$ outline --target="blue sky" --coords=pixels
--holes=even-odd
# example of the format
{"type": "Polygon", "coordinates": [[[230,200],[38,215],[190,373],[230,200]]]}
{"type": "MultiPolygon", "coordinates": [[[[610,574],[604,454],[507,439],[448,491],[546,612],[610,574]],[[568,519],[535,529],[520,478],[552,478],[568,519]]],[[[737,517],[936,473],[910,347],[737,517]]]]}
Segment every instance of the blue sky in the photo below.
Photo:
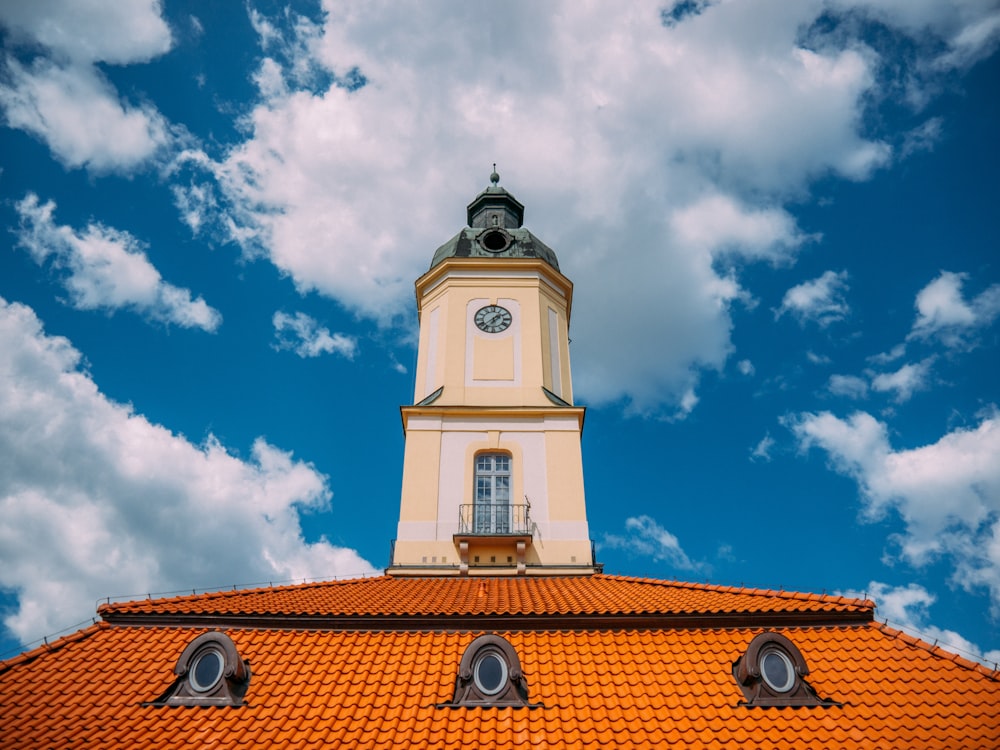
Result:
{"type": "Polygon", "coordinates": [[[555,250],[575,288],[571,351],[577,400],[588,407],[584,447],[588,513],[599,558],[608,573],[871,596],[889,622],[986,659],[1000,660],[1000,274],[996,223],[1000,71],[1000,6],[989,0],[794,0],[579,3],[294,3],[96,2],[86,10],[69,1],[0,5],[3,47],[0,99],[0,579],[4,654],[92,617],[99,598],[375,573],[385,566],[397,519],[403,443],[397,406],[412,401],[415,319],[412,282],[465,222],[465,208],[497,163],[503,184],[526,205],[525,224],[555,250]]]}

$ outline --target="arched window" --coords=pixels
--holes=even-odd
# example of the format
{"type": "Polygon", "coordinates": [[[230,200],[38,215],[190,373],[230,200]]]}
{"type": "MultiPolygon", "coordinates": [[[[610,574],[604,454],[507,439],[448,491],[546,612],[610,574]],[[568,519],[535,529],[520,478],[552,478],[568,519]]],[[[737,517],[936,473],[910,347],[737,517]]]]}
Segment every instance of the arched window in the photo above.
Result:
{"type": "Polygon", "coordinates": [[[528,687],[516,652],[511,644],[503,637],[493,634],[486,634],[475,638],[466,649],[460,663],[452,702],[438,707],[481,706],[487,707],[508,706],[539,707],[528,702],[528,687]]]}
{"type": "Polygon", "coordinates": [[[805,679],[809,669],[801,652],[787,637],[775,632],[764,632],[757,635],[749,644],[746,651],[733,665],[733,673],[746,700],[744,705],[769,707],[788,706],[837,706],[838,702],[821,699],[805,679]]]}
{"type": "Polygon", "coordinates": [[[174,682],[159,698],[143,705],[165,706],[241,706],[251,678],[249,663],[240,657],[232,640],[223,632],[213,631],[199,636],[189,643],[180,656],[174,669],[177,676],[174,682]]]}
{"type": "Polygon", "coordinates": [[[473,532],[477,534],[505,534],[511,532],[511,456],[505,453],[481,453],[476,456],[475,471],[475,489],[473,515],[473,532]]]}

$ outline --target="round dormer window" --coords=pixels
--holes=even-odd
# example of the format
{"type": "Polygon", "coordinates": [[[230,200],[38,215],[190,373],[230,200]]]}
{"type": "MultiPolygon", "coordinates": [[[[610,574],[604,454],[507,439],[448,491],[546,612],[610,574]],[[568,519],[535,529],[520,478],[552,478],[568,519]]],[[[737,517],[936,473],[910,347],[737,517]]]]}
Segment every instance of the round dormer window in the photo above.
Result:
{"type": "Polygon", "coordinates": [[[492,253],[500,253],[507,249],[511,243],[511,238],[507,233],[497,229],[493,229],[482,234],[478,240],[481,246],[488,251],[492,253]]]}
{"type": "Polygon", "coordinates": [[[789,658],[784,652],[777,649],[766,650],[760,659],[761,675],[769,687],[777,693],[786,693],[795,685],[795,675],[794,668],[789,658]]]}
{"type": "Polygon", "coordinates": [[[491,650],[484,652],[476,662],[474,669],[474,678],[476,685],[483,694],[489,696],[498,694],[505,686],[508,674],[508,668],[506,662],[499,653],[491,650]]]}
{"type": "Polygon", "coordinates": [[[208,692],[214,688],[223,677],[225,662],[223,654],[219,651],[213,648],[204,651],[195,658],[191,668],[189,681],[192,689],[200,693],[208,692]]]}

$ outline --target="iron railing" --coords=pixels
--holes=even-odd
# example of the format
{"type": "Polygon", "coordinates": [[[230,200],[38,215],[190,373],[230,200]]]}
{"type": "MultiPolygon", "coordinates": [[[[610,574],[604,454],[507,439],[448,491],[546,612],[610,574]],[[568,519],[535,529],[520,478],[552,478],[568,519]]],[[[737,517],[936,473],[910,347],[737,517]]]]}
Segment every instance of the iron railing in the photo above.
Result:
{"type": "Polygon", "coordinates": [[[502,503],[475,503],[459,505],[459,533],[474,535],[519,535],[532,534],[529,514],[530,505],[513,505],[502,503]]]}

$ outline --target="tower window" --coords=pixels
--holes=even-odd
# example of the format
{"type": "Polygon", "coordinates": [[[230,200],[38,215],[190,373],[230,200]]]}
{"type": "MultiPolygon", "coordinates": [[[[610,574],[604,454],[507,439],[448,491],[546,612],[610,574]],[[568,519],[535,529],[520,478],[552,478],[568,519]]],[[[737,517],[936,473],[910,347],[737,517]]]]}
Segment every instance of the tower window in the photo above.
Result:
{"type": "Polygon", "coordinates": [[[496,453],[489,453],[476,455],[475,474],[475,492],[473,514],[473,531],[478,534],[502,534],[511,532],[511,507],[510,503],[511,485],[511,459],[508,454],[496,453]]]}
{"type": "Polygon", "coordinates": [[[505,232],[501,229],[491,229],[483,234],[479,238],[479,242],[483,248],[492,253],[497,253],[502,252],[508,248],[511,243],[512,238],[505,232]]]}

